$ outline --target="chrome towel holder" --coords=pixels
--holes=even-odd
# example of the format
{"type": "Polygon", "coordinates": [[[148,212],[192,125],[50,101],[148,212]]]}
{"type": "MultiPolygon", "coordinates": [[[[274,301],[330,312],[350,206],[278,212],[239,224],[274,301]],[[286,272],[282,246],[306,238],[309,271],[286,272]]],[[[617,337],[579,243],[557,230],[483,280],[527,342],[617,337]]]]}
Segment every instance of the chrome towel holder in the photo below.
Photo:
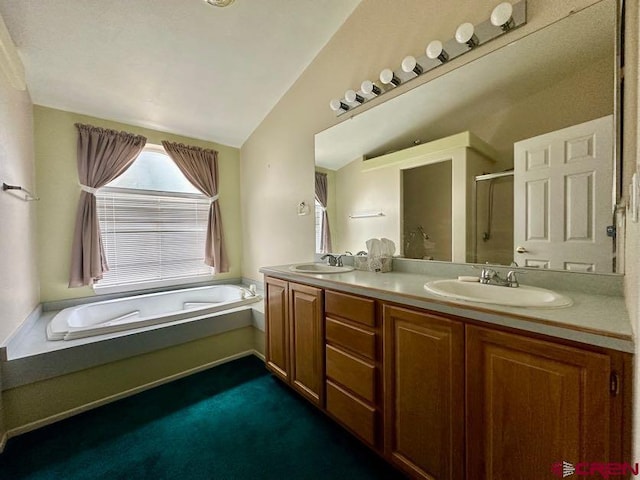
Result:
{"type": "Polygon", "coordinates": [[[3,182],[2,185],[2,191],[7,191],[24,192],[24,197],[19,197],[26,201],[37,201],[41,199],[35,195],[28,190],[21,186],[13,185],[8,184],[3,182]]]}

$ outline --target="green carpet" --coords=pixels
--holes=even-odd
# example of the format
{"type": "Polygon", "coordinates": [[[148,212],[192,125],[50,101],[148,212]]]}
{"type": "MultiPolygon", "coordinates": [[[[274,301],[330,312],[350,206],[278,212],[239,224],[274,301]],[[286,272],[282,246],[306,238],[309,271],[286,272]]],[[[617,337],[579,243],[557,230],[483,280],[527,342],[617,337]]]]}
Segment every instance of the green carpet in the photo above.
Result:
{"type": "Polygon", "coordinates": [[[316,479],[389,479],[402,477],[373,453],[297,395],[266,372],[263,362],[252,356],[240,359],[107,405],[10,440],[0,458],[0,479],[60,480],[101,479],[285,479],[289,480],[316,479]]]}

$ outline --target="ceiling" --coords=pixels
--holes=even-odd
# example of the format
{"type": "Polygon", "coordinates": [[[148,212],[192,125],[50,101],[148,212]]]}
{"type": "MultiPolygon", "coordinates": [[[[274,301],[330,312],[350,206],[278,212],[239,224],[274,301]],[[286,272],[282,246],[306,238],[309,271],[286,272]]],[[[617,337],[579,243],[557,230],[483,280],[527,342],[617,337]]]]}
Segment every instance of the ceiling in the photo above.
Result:
{"type": "Polygon", "coordinates": [[[237,147],[245,141],[356,7],[361,0],[238,0],[226,9],[210,6],[203,0],[0,0],[0,11],[25,66],[28,86],[33,102],[37,104],[213,141],[237,147]]]}

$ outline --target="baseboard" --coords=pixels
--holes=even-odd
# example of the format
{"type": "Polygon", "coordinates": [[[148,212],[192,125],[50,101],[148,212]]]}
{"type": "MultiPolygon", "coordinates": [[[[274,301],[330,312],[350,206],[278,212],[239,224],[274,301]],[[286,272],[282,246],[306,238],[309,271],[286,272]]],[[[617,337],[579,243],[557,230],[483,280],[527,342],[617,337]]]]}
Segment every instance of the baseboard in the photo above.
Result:
{"type": "Polygon", "coordinates": [[[264,361],[264,356],[254,349],[250,349],[197,367],[127,390],[104,398],[30,423],[10,430],[5,433],[0,441],[0,451],[1,453],[7,440],[14,437],[46,426],[92,409],[102,406],[107,404],[142,392],[150,389],[226,363],[252,355],[257,357],[264,361]]]}

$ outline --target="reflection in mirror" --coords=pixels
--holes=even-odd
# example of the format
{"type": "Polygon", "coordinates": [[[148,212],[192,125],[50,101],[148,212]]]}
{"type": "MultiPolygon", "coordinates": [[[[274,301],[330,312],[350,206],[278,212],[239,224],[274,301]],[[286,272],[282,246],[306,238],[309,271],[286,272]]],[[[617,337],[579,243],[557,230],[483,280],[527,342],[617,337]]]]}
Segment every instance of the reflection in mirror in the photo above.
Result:
{"type": "Polygon", "coordinates": [[[316,169],[327,173],[328,199],[327,208],[334,252],[363,251],[367,238],[391,238],[405,257],[459,262],[488,263],[603,273],[619,272],[615,264],[615,240],[605,234],[607,226],[612,223],[618,174],[615,152],[616,112],[616,0],[604,0],[596,4],[387,101],[316,135],[316,169]],[[349,218],[371,211],[382,212],[382,217],[349,218]]]}

